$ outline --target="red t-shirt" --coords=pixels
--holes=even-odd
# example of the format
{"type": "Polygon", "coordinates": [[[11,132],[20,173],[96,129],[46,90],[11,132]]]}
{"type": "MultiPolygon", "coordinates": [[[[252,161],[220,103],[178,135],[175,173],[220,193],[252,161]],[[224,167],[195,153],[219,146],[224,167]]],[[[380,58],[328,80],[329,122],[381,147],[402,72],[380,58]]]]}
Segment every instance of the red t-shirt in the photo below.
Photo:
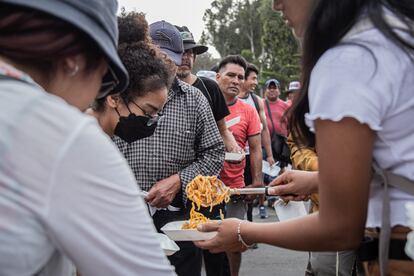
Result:
{"type": "MultiPolygon", "coordinates": [[[[287,124],[285,121],[282,121],[283,116],[285,112],[289,107],[289,105],[285,102],[279,99],[278,98],[276,102],[272,102],[268,101],[272,116],[273,124],[274,122],[275,131],[279,134],[286,136],[288,135],[287,124]]],[[[264,107],[266,115],[267,120],[267,124],[269,131],[269,132],[272,136],[273,131],[272,122],[269,115],[266,103],[264,100],[264,107]]]]}
{"type": "MultiPolygon", "coordinates": [[[[241,148],[244,149],[248,140],[248,137],[260,134],[261,132],[260,120],[256,110],[251,105],[247,104],[240,100],[236,100],[235,104],[228,106],[230,114],[224,118],[226,122],[237,117],[240,117],[240,122],[235,125],[231,126],[229,129],[232,133],[236,141],[241,148]]],[[[220,174],[220,178],[223,182],[223,183],[232,188],[243,188],[245,185],[244,181],[244,177],[245,159],[241,163],[235,164],[229,163],[225,161],[224,166],[220,174]]]]}

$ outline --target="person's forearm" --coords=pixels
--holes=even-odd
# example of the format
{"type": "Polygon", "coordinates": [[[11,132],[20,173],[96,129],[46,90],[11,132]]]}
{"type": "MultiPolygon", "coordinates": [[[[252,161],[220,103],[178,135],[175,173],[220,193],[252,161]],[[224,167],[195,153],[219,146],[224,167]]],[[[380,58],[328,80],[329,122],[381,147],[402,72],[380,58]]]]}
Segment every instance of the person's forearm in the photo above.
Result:
{"type": "Polygon", "coordinates": [[[224,145],[227,152],[231,152],[235,150],[234,149],[238,148],[238,145],[234,137],[231,132],[227,129],[222,132],[224,133],[221,133],[223,140],[224,145]]]}
{"type": "MultiPolygon", "coordinates": [[[[352,235],[348,235],[348,230],[352,232],[350,229],[338,227],[332,223],[326,222],[320,218],[319,214],[315,213],[304,217],[283,222],[273,223],[243,223],[241,227],[242,238],[249,244],[256,243],[264,243],[293,250],[312,251],[322,251],[347,250],[356,248],[359,244],[359,239],[352,235]]],[[[363,232],[359,233],[360,238],[362,239],[363,232]]]]}
{"type": "Polygon", "coordinates": [[[255,185],[263,185],[262,170],[262,155],[261,148],[256,145],[254,147],[250,146],[250,164],[252,179],[252,184],[255,185]]]}
{"type": "Polygon", "coordinates": [[[225,122],[223,118],[222,120],[218,121],[217,124],[220,134],[223,140],[224,145],[227,152],[231,152],[234,150],[232,149],[238,148],[238,145],[234,137],[225,124],[225,122]]]}
{"type": "Polygon", "coordinates": [[[268,157],[273,157],[272,149],[271,148],[271,140],[269,131],[266,125],[263,128],[263,130],[261,136],[262,144],[265,150],[267,158],[268,157]]]}

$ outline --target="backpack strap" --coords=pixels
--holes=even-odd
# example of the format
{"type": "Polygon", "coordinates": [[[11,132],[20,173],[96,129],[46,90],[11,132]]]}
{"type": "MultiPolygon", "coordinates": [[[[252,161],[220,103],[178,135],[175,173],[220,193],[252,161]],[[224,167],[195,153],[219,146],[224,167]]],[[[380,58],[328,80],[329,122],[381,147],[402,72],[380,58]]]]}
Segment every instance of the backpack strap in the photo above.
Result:
{"type": "Polygon", "coordinates": [[[208,97],[208,101],[212,104],[213,104],[213,101],[209,92],[209,91],[206,86],[204,82],[201,77],[197,77],[197,78],[202,84],[206,92],[208,97]]]}
{"type": "Polygon", "coordinates": [[[249,92],[251,96],[255,106],[257,112],[260,114],[260,113],[259,102],[258,104],[259,99],[258,99],[257,95],[252,92],[249,92]]]}
{"type": "Polygon", "coordinates": [[[271,135],[275,132],[275,128],[274,123],[272,117],[272,115],[268,100],[266,98],[265,102],[268,112],[269,117],[272,125],[272,129],[273,131],[271,135]]]}
{"type": "Polygon", "coordinates": [[[414,195],[414,181],[408,179],[404,177],[397,175],[385,170],[382,170],[374,161],[373,165],[374,173],[374,179],[376,178],[381,180],[384,192],[383,197],[382,214],[382,218],[381,229],[379,239],[379,254],[380,276],[387,276],[388,259],[391,233],[390,214],[390,201],[388,187],[391,186],[403,191],[409,194],[414,195]]]}

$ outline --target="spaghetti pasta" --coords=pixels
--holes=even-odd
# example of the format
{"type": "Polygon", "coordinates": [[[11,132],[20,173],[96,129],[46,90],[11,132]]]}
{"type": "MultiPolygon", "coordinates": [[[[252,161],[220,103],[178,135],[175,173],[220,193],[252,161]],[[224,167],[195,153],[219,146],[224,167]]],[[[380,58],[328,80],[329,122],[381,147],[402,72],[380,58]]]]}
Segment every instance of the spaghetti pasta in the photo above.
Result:
{"type": "Polygon", "coordinates": [[[187,222],[183,224],[182,229],[193,229],[197,228],[197,225],[202,223],[206,223],[210,222],[210,219],[207,218],[202,214],[196,211],[194,203],[192,203],[192,207],[190,213],[190,220],[187,222]]]}
{"type": "MultiPolygon", "coordinates": [[[[199,211],[201,206],[206,207],[210,207],[210,213],[214,206],[219,204],[223,202],[223,201],[227,203],[229,201],[230,197],[229,189],[223,185],[221,181],[214,176],[202,176],[200,175],[196,177],[187,185],[186,190],[187,198],[192,201],[192,207],[190,213],[190,220],[182,225],[182,229],[195,229],[198,224],[211,222],[210,220],[200,213],[195,210],[195,206],[196,204],[199,211]]],[[[224,217],[220,209],[220,216],[222,220],[224,217]]]]}
{"type": "Polygon", "coordinates": [[[210,207],[210,213],[212,210],[213,206],[217,205],[224,201],[225,202],[229,202],[230,196],[229,189],[223,185],[221,181],[215,176],[202,176],[200,175],[196,177],[187,185],[186,190],[187,198],[196,203],[199,211],[200,206],[206,207],[210,207]]]}

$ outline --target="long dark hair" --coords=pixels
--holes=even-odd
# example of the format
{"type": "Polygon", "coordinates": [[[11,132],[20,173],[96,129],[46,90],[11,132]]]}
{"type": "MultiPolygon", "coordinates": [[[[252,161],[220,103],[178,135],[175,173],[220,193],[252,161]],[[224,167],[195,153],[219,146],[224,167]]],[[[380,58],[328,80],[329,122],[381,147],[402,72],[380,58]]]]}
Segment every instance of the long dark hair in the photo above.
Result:
{"type": "Polygon", "coordinates": [[[373,24],[383,34],[394,43],[408,53],[414,50],[414,46],[397,34],[387,22],[384,17],[384,7],[390,9],[400,20],[406,24],[411,35],[414,36],[413,28],[409,26],[409,21],[414,19],[414,1],[408,0],[319,0],[316,5],[311,16],[304,36],[303,45],[302,72],[302,90],[299,97],[294,103],[289,112],[289,125],[295,143],[302,146],[315,146],[315,136],[305,124],[305,114],[309,112],[309,106],[308,93],[311,73],[319,58],[329,49],[339,44],[341,39],[352,27],[357,21],[362,12],[366,13],[373,24]]]}

